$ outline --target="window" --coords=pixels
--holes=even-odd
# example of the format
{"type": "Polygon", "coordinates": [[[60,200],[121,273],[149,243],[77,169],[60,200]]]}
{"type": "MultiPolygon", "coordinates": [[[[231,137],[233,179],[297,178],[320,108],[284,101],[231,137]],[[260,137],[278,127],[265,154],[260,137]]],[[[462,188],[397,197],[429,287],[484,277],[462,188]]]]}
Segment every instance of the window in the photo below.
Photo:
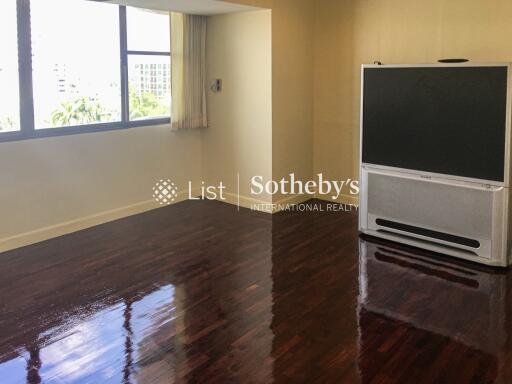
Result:
{"type": "Polygon", "coordinates": [[[81,0],[32,0],[31,7],[33,85],[35,128],[39,129],[107,122],[121,121],[121,80],[119,60],[120,45],[119,32],[119,12],[116,6],[81,0]],[[58,22],[53,21],[47,15],[58,15],[58,22]],[[94,19],[94,28],[90,27],[94,19]]]}
{"type": "Polygon", "coordinates": [[[1,0],[0,5],[0,48],[4,54],[0,56],[0,141],[122,128],[170,122],[170,31],[169,14],[104,3],[81,0],[1,0]]]}
{"type": "Polygon", "coordinates": [[[2,53],[0,59],[0,133],[20,130],[20,114],[18,72],[18,56],[17,33],[17,23],[16,0],[2,0],[0,3],[0,50],[2,53]]]}
{"type": "Polygon", "coordinates": [[[170,91],[170,28],[168,15],[141,9],[127,7],[127,59],[129,80],[128,84],[129,92],[129,119],[133,121],[143,119],[169,116],[171,100],[170,91]]]}
{"type": "Polygon", "coordinates": [[[167,75],[159,74],[153,71],[145,73],[140,69],[142,65],[159,62],[165,65],[170,65],[170,60],[169,56],[144,55],[135,55],[129,54],[128,59],[129,85],[129,102],[130,120],[145,119],[149,117],[161,117],[170,115],[170,77],[167,75]]]}
{"type": "Polygon", "coordinates": [[[169,31],[170,27],[168,14],[157,11],[153,11],[130,7],[127,7],[127,48],[131,51],[147,51],[168,53],[170,49],[170,35],[169,31]]]}

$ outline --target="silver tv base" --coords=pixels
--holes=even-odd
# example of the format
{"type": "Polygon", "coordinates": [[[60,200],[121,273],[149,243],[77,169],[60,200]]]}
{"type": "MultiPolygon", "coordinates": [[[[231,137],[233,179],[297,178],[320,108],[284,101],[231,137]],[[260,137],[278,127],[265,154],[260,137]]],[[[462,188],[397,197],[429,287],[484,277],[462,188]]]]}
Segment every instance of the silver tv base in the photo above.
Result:
{"type": "Polygon", "coordinates": [[[505,267],[511,265],[511,248],[508,223],[510,218],[509,207],[510,189],[501,185],[484,184],[485,182],[460,180],[428,173],[402,170],[362,163],[360,175],[360,195],[359,228],[362,233],[398,242],[487,265],[505,267]]]}

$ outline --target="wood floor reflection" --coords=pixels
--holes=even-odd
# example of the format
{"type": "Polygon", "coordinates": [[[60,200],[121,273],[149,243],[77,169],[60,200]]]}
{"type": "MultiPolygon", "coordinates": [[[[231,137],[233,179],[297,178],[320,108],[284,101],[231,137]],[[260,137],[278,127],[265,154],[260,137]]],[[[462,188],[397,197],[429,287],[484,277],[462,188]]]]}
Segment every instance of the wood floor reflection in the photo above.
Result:
{"type": "Polygon", "coordinates": [[[286,212],[272,216],[235,208],[218,202],[185,202],[0,255],[0,383],[391,383],[511,383],[512,274],[460,262],[387,243],[358,238],[355,213],[325,212],[325,203],[311,201],[323,210],[286,212]]]}

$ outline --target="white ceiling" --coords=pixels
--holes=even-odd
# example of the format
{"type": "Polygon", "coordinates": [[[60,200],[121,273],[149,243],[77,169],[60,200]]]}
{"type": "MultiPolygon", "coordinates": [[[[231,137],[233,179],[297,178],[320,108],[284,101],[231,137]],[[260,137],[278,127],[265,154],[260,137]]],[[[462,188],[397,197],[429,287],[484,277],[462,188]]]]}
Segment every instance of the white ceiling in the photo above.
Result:
{"type": "Polygon", "coordinates": [[[259,8],[216,0],[114,0],[106,2],[132,6],[149,9],[180,12],[192,14],[207,15],[211,15],[246,11],[257,10],[259,8]]]}

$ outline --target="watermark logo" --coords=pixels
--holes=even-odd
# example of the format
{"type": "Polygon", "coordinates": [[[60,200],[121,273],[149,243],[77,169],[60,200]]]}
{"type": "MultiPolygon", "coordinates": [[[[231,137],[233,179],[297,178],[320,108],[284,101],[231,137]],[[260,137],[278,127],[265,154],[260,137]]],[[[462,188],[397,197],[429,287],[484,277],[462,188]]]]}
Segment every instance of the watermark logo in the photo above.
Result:
{"type": "Polygon", "coordinates": [[[282,195],[308,195],[313,196],[317,195],[324,196],[329,196],[331,200],[338,200],[342,194],[343,190],[348,190],[349,195],[359,195],[359,181],[350,179],[338,180],[326,180],[322,173],[317,174],[317,179],[304,181],[296,178],[295,173],[291,173],[287,176],[278,181],[274,180],[269,180],[265,182],[263,176],[255,176],[251,178],[251,187],[250,185],[251,194],[257,196],[265,193],[269,195],[281,194],[282,195]]]}
{"type": "Polygon", "coordinates": [[[166,180],[159,180],[153,188],[153,196],[156,201],[161,205],[170,205],[178,196],[178,188],[172,181],[168,179],[166,180]]]}
{"type": "MultiPolygon", "coordinates": [[[[358,210],[357,204],[345,204],[346,201],[357,201],[356,197],[360,192],[358,180],[349,179],[336,179],[332,180],[326,179],[322,173],[318,173],[313,180],[301,180],[293,172],[278,180],[266,179],[262,176],[254,176],[244,181],[245,185],[243,187],[244,195],[241,195],[241,180],[239,172],[235,182],[232,178],[230,184],[226,184],[222,181],[212,184],[202,181],[188,182],[188,200],[219,200],[234,203],[240,208],[242,200],[244,206],[251,205],[252,209],[260,211],[309,211],[307,210],[349,212],[358,210]],[[302,204],[294,201],[306,201],[314,198],[324,200],[324,204],[302,204]],[[281,200],[274,202],[276,198],[281,200]]],[[[170,205],[178,198],[178,189],[176,184],[169,179],[161,179],[153,188],[153,196],[160,205],[170,205]]]]}

